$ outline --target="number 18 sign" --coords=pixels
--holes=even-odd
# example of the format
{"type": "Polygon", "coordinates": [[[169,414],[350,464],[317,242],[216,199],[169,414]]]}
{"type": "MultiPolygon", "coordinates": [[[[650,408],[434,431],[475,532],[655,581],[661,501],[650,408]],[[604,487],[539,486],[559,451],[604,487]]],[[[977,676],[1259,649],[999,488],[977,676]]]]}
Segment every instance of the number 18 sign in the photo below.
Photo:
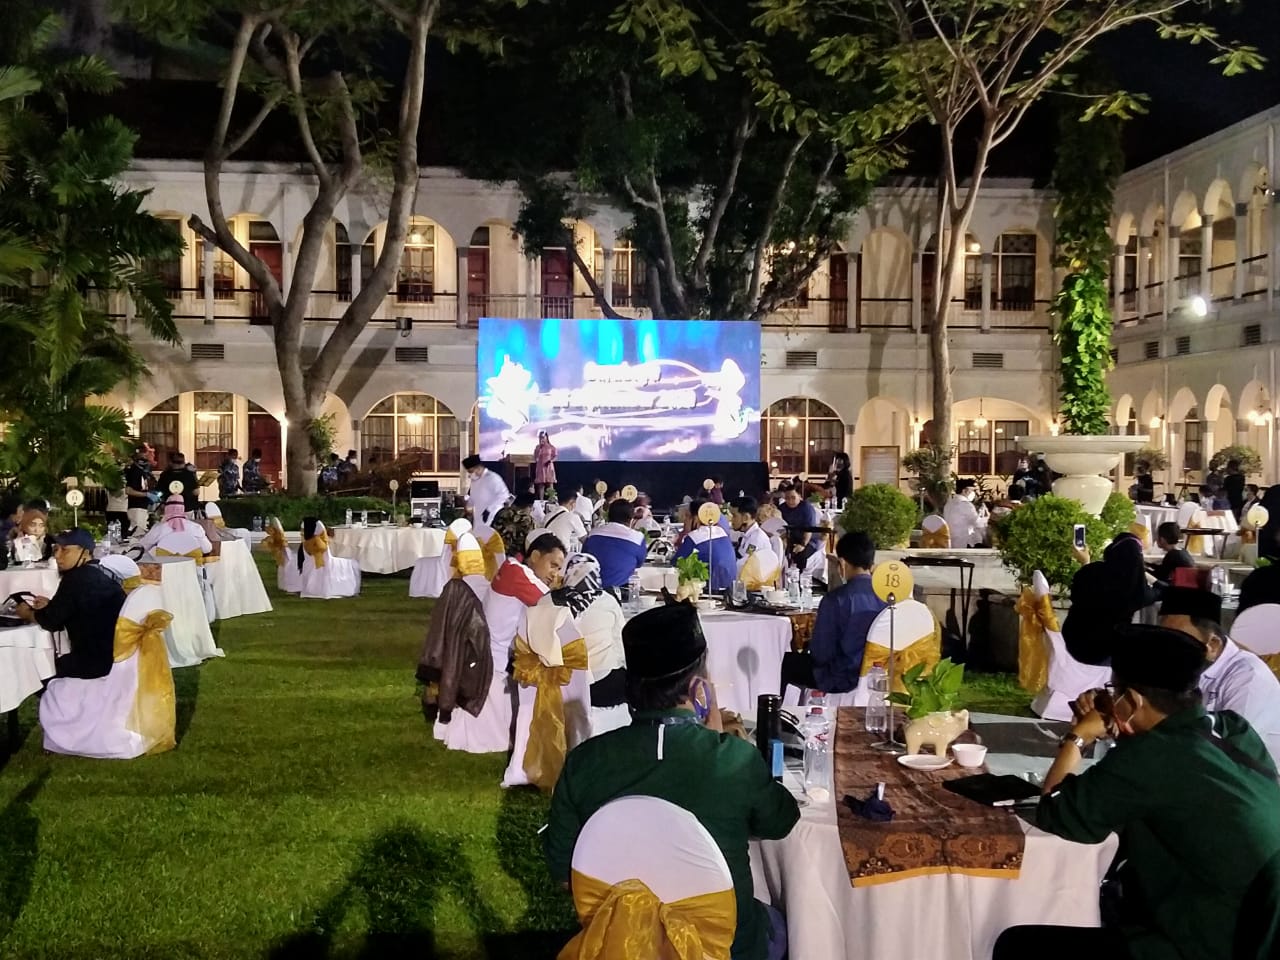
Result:
{"type": "Polygon", "coordinates": [[[880,599],[889,602],[891,595],[895,603],[912,598],[914,579],[909,567],[898,561],[888,561],[875,566],[871,575],[873,590],[880,599]]]}

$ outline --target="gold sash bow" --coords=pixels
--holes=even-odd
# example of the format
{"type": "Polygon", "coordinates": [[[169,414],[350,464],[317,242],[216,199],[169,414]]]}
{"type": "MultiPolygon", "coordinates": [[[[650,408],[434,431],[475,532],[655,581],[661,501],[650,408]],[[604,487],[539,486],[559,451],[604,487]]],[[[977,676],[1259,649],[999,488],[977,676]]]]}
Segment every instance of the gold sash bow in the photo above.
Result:
{"type": "Polygon", "coordinates": [[[221,529],[226,527],[225,519],[221,517],[211,518],[214,526],[221,529]]]}
{"type": "Polygon", "coordinates": [[[126,724],[127,728],[143,737],[147,753],[159,753],[175,747],[176,705],[174,685],[163,632],[173,619],[171,614],[162,610],[152,610],[141,624],[123,617],[117,620],[114,636],[113,657],[118,664],[136,653],[138,658],[137,693],[126,724]]]}
{"type": "Polygon", "coordinates": [[[453,579],[473,575],[483,575],[491,579],[486,568],[486,559],[482,551],[472,550],[466,550],[452,554],[451,564],[454,568],[453,579]]]}
{"type": "Polygon", "coordinates": [[[1145,549],[1150,549],[1151,545],[1151,531],[1147,524],[1140,521],[1136,521],[1128,527],[1130,533],[1137,537],[1145,549]]]}
{"type": "Polygon", "coordinates": [[[1048,685],[1048,652],[1045,631],[1057,632],[1061,628],[1048,595],[1037,596],[1031,588],[1025,586],[1014,608],[1020,617],[1018,666],[1019,685],[1026,691],[1036,695],[1048,685]]]}
{"type": "Polygon", "coordinates": [[[920,545],[922,549],[948,549],[950,545],[950,532],[949,527],[944,521],[940,527],[934,531],[922,530],[920,545]]]}
{"type": "Polygon", "coordinates": [[[127,595],[139,587],[144,585],[144,580],[142,575],[126,577],[122,582],[122,588],[127,595]]]}
{"type": "Polygon", "coordinates": [[[264,549],[270,553],[275,560],[277,566],[283,566],[287,561],[287,542],[282,530],[272,525],[268,530],[266,536],[262,542],[264,549]]]}
{"type": "Polygon", "coordinates": [[[317,569],[325,567],[326,555],[329,549],[329,541],[327,533],[317,533],[312,537],[304,541],[303,547],[307,554],[313,558],[314,564],[317,569]]]}
{"type": "Polygon", "coordinates": [[[733,888],[696,896],[665,904],[641,880],[631,879],[612,886],[574,870],[571,884],[576,909],[583,928],[559,954],[558,960],[628,960],[669,956],[684,960],[728,960],[736,929],[736,902],[733,888]]]}
{"type": "Polygon", "coordinates": [[[495,531],[481,546],[484,562],[483,574],[490,582],[495,577],[498,570],[506,558],[506,545],[500,534],[495,531]]]}
{"type": "MultiPolygon", "coordinates": [[[[1188,535],[1186,550],[1193,555],[1204,555],[1204,537],[1196,535],[1188,535]]],[[[1195,530],[1204,529],[1198,521],[1192,520],[1188,525],[1188,530],[1195,530]]]]}
{"type": "MultiPolygon", "coordinates": [[[[893,692],[907,692],[901,681],[902,675],[916,665],[923,663],[929,670],[941,660],[941,633],[939,625],[935,622],[934,630],[930,635],[921,638],[914,643],[896,649],[894,655],[895,672],[893,688],[893,692]]],[[[864,651],[861,675],[866,675],[878,661],[887,665],[890,653],[889,648],[873,642],[867,642],[864,651]]]]}
{"type": "Polygon", "coordinates": [[[162,548],[156,548],[154,552],[157,556],[170,557],[186,557],[194,560],[197,565],[202,565],[208,560],[214,560],[214,557],[207,557],[198,549],[182,553],[171,552],[162,548]]]}
{"type": "Polygon", "coordinates": [[[525,637],[516,636],[513,676],[519,684],[536,687],[536,692],[530,724],[528,743],[522,766],[531,783],[545,791],[553,790],[562,769],[567,748],[562,687],[570,683],[573,670],[587,670],[588,662],[585,640],[577,639],[562,646],[563,666],[549,666],[534,652],[525,637]]]}
{"type": "Polygon", "coordinates": [[[758,591],[774,585],[778,582],[780,567],[775,559],[771,572],[766,576],[762,571],[763,563],[760,559],[760,553],[753,553],[747,560],[741,570],[740,577],[748,591],[758,591]]]}
{"type": "Polygon", "coordinates": [[[1250,526],[1245,526],[1240,529],[1239,535],[1241,544],[1253,544],[1257,542],[1257,530],[1250,526]]]}

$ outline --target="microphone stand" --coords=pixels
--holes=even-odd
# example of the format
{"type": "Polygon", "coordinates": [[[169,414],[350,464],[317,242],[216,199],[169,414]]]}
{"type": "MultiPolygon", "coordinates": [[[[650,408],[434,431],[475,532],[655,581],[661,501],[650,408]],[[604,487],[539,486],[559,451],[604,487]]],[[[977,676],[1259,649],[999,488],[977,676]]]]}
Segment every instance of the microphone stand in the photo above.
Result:
{"type": "Polygon", "coordinates": [[[886,703],[888,710],[888,734],[886,740],[873,744],[873,749],[891,755],[899,755],[905,752],[905,745],[896,740],[895,706],[891,700],[895,678],[895,658],[896,654],[895,631],[896,596],[891,592],[887,599],[889,615],[889,628],[890,635],[886,703]]]}

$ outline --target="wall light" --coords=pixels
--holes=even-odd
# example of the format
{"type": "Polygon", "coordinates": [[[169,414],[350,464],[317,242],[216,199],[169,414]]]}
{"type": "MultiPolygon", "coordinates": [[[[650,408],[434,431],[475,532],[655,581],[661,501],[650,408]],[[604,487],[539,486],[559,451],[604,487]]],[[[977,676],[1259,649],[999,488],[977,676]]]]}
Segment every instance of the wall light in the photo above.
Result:
{"type": "Polygon", "coordinates": [[[407,242],[411,245],[422,245],[424,241],[424,237],[422,233],[416,230],[415,230],[408,235],[407,242]]]}
{"type": "Polygon", "coordinates": [[[799,426],[799,419],[793,416],[787,419],[787,426],[793,429],[799,426]]]}
{"type": "Polygon", "coordinates": [[[986,429],[990,423],[983,413],[983,401],[980,397],[980,408],[978,417],[973,422],[978,429],[986,429]]]}
{"type": "Polygon", "coordinates": [[[422,424],[424,419],[421,414],[406,414],[405,419],[406,423],[412,426],[417,426],[422,424]]]}
{"type": "Polygon", "coordinates": [[[1149,422],[1149,428],[1153,430],[1157,430],[1161,428],[1163,424],[1163,417],[1156,415],[1151,418],[1149,422]]]}
{"type": "Polygon", "coordinates": [[[1191,298],[1187,306],[1191,313],[1198,318],[1203,318],[1207,316],[1209,309],[1207,300],[1201,296],[1196,296],[1191,298]]]}

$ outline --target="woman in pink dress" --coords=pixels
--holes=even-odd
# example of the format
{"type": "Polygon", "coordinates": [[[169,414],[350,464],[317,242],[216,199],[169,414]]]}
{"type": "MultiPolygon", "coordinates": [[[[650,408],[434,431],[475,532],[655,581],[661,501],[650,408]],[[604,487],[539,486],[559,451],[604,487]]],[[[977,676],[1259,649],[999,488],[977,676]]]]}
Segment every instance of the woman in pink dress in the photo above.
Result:
{"type": "Polygon", "coordinates": [[[554,486],[556,482],[555,462],[557,455],[556,447],[552,444],[546,431],[539,431],[538,442],[534,452],[535,487],[537,496],[541,498],[548,486],[554,486]]]}

